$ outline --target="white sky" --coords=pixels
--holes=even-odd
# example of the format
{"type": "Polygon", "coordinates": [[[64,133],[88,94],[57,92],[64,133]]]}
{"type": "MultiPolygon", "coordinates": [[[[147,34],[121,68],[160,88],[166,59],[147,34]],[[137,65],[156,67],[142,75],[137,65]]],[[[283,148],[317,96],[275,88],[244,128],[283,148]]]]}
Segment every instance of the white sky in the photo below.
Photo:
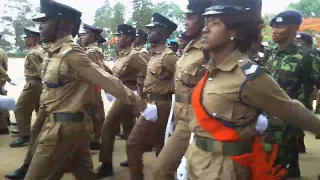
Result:
{"type": "MultiPolygon", "coordinates": [[[[83,16],[82,17],[84,21],[85,22],[92,25],[95,12],[95,10],[102,6],[104,1],[105,0],[56,0],[58,1],[71,6],[83,12],[83,16]]],[[[271,13],[276,14],[284,10],[290,2],[296,2],[300,0],[263,0],[263,13],[271,13]]],[[[131,11],[132,12],[131,4],[132,0],[109,0],[112,6],[113,5],[119,2],[123,3],[126,7],[127,8],[126,12],[127,12],[126,18],[127,20],[130,16],[131,11]]],[[[177,1],[173,1],[178,4],[182,9],[185,9],[188,3],[188,0],[175,0],[177,1]]],[[[39,5],[40,0],[27,0],[32,3],[36,6],[40,6],[39,5]]],[[[4,3],[8,1],[9,0],[0,0],[0,14],[1,12],[1,8],[4,3]]],[[[166,1],[169,2],[173,0],[151,0],[154,2],[166,1]]]]}

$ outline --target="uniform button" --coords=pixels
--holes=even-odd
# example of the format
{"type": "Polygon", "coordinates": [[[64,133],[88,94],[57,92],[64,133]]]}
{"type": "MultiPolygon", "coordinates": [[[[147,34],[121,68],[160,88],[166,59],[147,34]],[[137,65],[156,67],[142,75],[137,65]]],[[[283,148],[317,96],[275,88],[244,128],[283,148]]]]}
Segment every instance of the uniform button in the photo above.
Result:
{"type": "Polygon", "coordinates": [[[42,90],[43,93],[47,91],[43,90],[42,90]]]}
{"type": "Polygon", "coordinates": [[[239,60],[240,61],[237,61],[241,63],[245,61],[243,60],[239,60]]]}
{"type": "Polygon", "coordinates": [[[43,84],[46,82],[42,81],[42,85],[43,84]]]}
{"type": "Polygon", "coordinates": [[[188,55],[188,53],[185,53],[185,55],[188,55]]]}
{"type": "Polygon", "coordinates": [[[184,71],[184,73],[189,73],[186,71],[184,71]]]}
{"type": "Polygon", "coordinates": [[[208,78],[209,81],[212,81],[212,78],[208,78]]]}

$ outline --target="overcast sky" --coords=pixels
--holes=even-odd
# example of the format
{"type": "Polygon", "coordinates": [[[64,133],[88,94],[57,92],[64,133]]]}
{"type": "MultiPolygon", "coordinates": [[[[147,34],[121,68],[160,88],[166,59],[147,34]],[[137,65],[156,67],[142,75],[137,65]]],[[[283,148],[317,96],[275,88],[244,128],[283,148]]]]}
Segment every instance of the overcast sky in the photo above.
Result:
{"type": "MultiPolygon", "coordinates": [[[[71,6],[83,12],[83,18],[84,22],[91,24],[93,23],[93,19],[95,12],[95,10],[102,6],[104,1],[105,0],[58,0],[56,1],[62,2],[71,6]]],[[[274,14],[278,13],[282,11],[287,7],[290,2],[296,2],[300,0],[263,0],[263,13],[274,13],[274,14]]],[[[113,5],[117,3],[115,2],[122,2],[127,8],[126,12],[127,12],[126,18],[128,19],[130,15],[130,12],[132,12],[131,5],[132,0],[109,0],[112,6],[113,5]]],[[[174,2],[178,4],[182,9],[185,9],[188,3],[188,0],[175,0],[174,2]]],[[[39,4],[40,0],[28,0],[28,1],[33,3],[34,5],[39,6],[39,4]]],[[[0,13],[2,4],[9,0],[0,0],[0,13]]],[[[153,2],[157,2],[164,1],[170,2],[172,0],[152,0],[153,2]]]]}

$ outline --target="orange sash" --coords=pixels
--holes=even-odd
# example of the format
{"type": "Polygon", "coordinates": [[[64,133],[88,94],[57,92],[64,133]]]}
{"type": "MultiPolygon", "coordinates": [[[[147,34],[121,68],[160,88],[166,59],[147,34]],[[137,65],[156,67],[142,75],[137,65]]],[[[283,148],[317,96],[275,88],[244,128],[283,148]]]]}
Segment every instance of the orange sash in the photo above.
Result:
{"type": "MultiPolygon", "coordinates": [[[[261,137],[255,136],[252,142],[252,153],[248,154],[244,154],[239,156],[230,156],[233,160],[243,166],[245,166],[251,169],[251,180],[279,180],[285,176],[286,172],[284,169],[279,166],[273,167],[276,158],[278,146],[276,145],[273,146],[273,151],[270,156],[266,153],[264,149],[264,145],[261,137]]],[[[209,116],[202,105],[201,102],[202,91],[208,76],[209,72],[207,71],[204,76],[195,88],[192,95],[192,105],[198,122],[203,129],[212,135],[212,137],[218,141],[223,142],[230,142],[241,141],[242,139],[234,129],[227,127],[220,121],[216,119],[209,116]]]]}

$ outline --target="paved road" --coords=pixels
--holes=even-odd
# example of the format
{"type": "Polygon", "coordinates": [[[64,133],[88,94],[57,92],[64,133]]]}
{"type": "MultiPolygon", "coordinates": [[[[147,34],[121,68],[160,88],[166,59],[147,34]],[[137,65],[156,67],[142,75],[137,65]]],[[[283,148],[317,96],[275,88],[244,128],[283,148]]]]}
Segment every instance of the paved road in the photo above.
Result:
{"type": "MultiPolygon", "coordinates": [[[[24,156],[26,152],[26,147],[13,149],[9,147],[10,142],[17,138],[11,135],[6,136],[0,136],[0,180],[4,180],[4,174],[13,170],[20,166],[23,160],[24,156]]],[[[301,156],[301,167],[303,176],[314,177],[318,174],[320,174],[320,141],[315,140],[314,137],[307,133],[306,137],[307,153],[301,156]]],[[[8,95],[13,97],[18,98],[24,84],[23,73],[23,59],[9,59],[9,73],[13,80],[17,80],[18,85],[14,87],[10,85],[5,86],[9,91],[8,95]]],[[[128,180],[128,172],[127,168],[121,168],[119,165],[120,162],[126,159],[125,150],[125,142],[122,140],[117,140],[115,147],[114,160],[115,176],[111,178],[106,178],[109,180],[128,180]]],[[[152,153],[148,153],[144,156],[146,180],[152,180],[151,175],[152,164],[155,159],[155,155],[152,153]]],[[[92,151],[92,155],[95,168],[99,165],[98,158],[98,151],[92,151]]],[[[62,180],[74,180],[74,178],[70,175],[66,174],[62,180]]],[[[105,108],[107,112],[111,104],[105,101],[105,108]]],[[[11,112],[11,120],[15,121],[13,114],[11,112]]],[[[312,180],[316,180],[318,178],[307,178],[312,180]]],[[[33,120],[35,117],[33,115],[33,120]]]]}

